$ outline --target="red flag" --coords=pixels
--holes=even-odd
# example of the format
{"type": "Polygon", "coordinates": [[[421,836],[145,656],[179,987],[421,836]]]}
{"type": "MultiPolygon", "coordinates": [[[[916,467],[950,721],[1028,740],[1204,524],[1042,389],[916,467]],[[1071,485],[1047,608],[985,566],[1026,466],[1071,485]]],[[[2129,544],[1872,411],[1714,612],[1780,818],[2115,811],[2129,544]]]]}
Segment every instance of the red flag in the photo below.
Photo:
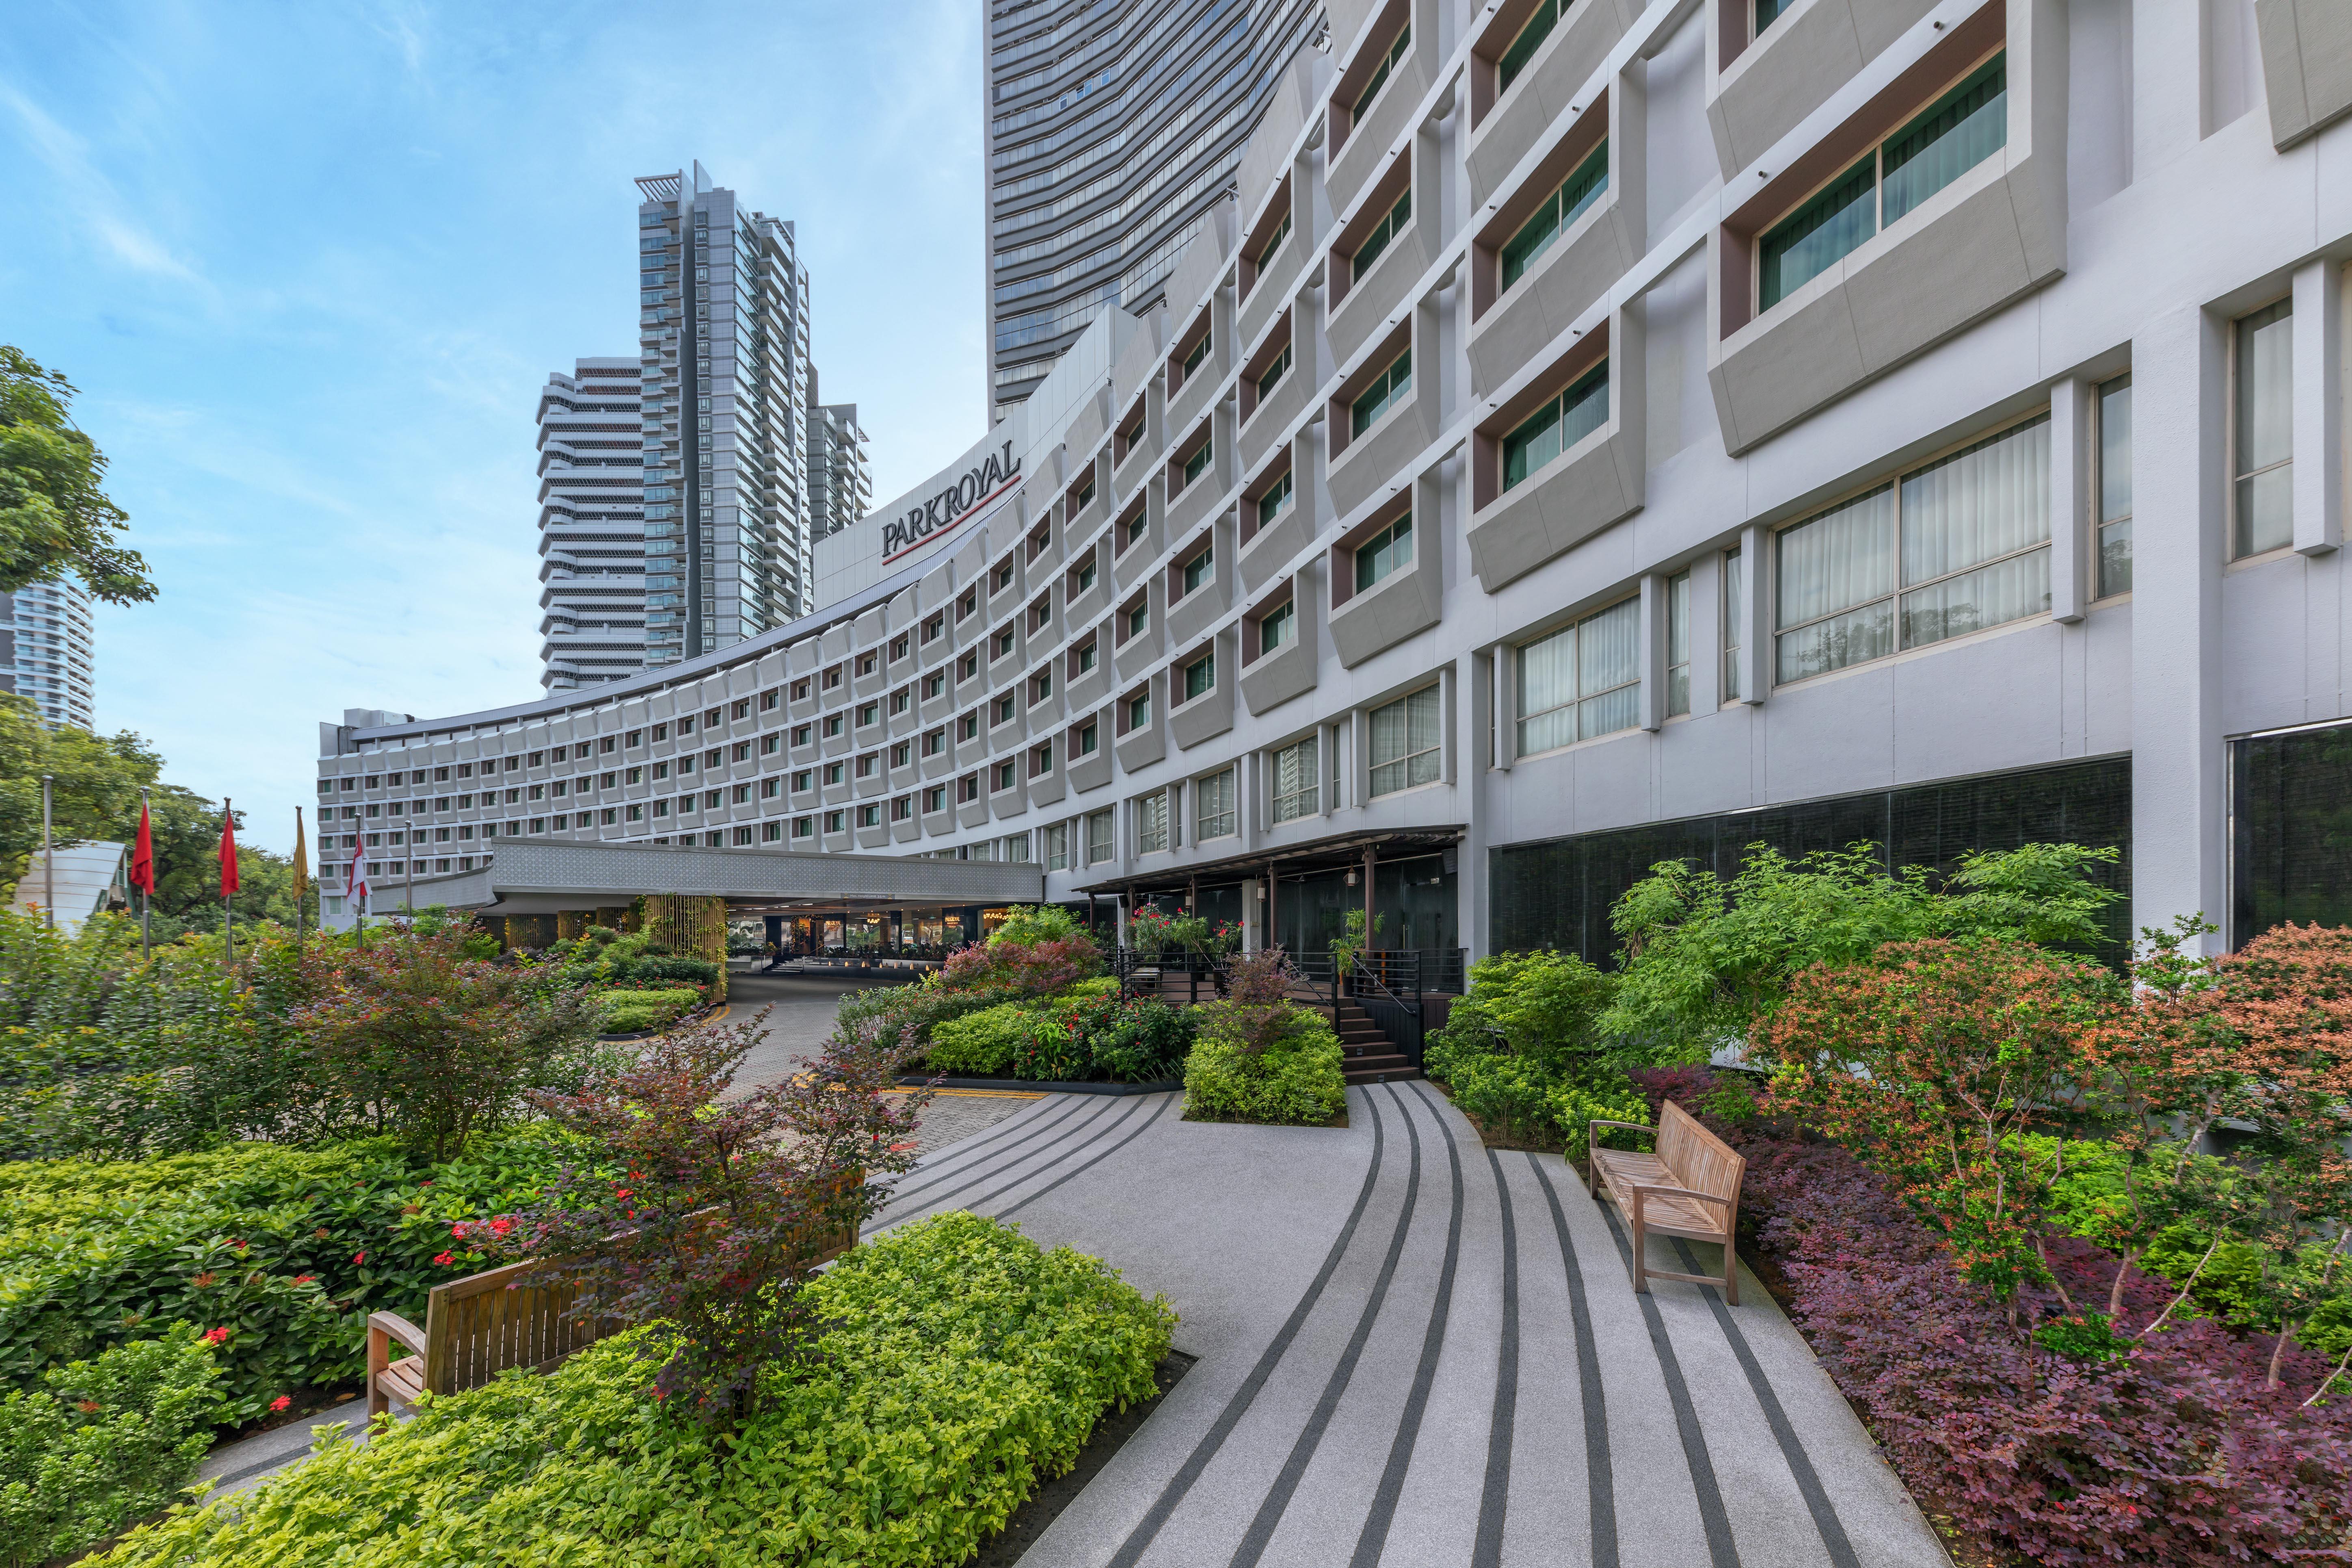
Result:
{"type": "Polygon", "coordinates": [[[149,814],[146,803],[142,801],[142,815],[130,869],[130,883],[131,887],[152,898],[154,888],[153,855],[149,814]]]}
{"type": "Polygon", "coordinates": [[[237,861],[234,833],[233,812],[225,808],[224,826],[219,846],[220,886],[224,896],[233,895],[239,888],[237,861]]]}

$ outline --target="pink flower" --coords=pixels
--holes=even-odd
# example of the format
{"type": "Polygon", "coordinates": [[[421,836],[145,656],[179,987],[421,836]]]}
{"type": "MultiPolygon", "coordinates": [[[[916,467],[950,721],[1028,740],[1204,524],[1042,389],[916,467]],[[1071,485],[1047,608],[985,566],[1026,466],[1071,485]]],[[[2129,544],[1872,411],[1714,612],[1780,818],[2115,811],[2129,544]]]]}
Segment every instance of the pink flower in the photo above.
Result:
{"type": "Polygon", "coordinates": [[[450,1266],[454,1260],[454,1254],[450,1251],[445,1250],[433,1258],[431,1261],[437,1266],[450,1266]]]}
{"type": "Polygon", "coordinates": [[[366,1255],[366,1251],[362,1250],[353,1255],[352,1263],[356,1266],[363,1264],[366,1255]]]}
{"type": "Polygon", "coordinates": [[[505,1237],[512,1228],[512,1220],[506,1216],[499,1216],[488,1222],[493,1236],[505,1237]]]}
{"type": "Polygon", "coordinates": [[[231,1331],[226,1326],[221,1326],[206,1331],[202,1337],[208,1342],[216,1345],[226,1343],[230,1337],[231,1331]]]}
{"type": "Polygon", "coordinates": [[[289,1395],[280,1395],[270,1402],[268,1408],[272,1413],[282,1413],[290,1407],[292,1402],[289,1395]]]}

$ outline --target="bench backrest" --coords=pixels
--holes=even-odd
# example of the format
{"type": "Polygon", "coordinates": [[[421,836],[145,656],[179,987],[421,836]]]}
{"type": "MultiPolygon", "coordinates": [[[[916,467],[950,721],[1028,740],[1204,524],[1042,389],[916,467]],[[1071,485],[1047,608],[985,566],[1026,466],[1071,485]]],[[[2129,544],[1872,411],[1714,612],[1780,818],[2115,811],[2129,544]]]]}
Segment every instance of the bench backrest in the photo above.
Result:
{"type": "Polygon", "coordinates": [[[620,1326],[612,1322],[574,1321],[567,1316],[577,1289],[565,1282],[535,1283],[525,1278],[536,1265],[524,1261],[432,1287],[427,1302],[425,1388],[439,1395],[486,1385],[501,1371],[517,1366],[544,1371],[620,1326]]]}
{"type": "Polygon", "coordinates": [[[1671,1100],[1663,1102],[1655,1149],[1657,1158],[1673,1172],[1677,1182],[1685,1187],[1737,1203],[1744,1173],[1745,1160],[1671,1100]]]}

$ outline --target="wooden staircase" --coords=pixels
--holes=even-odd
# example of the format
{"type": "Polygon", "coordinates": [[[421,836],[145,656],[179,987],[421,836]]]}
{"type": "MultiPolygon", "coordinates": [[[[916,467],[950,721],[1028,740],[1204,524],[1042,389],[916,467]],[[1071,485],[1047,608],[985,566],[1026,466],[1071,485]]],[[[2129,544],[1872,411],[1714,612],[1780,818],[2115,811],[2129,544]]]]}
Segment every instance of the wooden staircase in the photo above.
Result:
{"type": "Polygon", "coordinates": [[[1343,1076],[1349,1084],[1365,1084],[1403,1079],[1420,1076],[1401,1048],[1391,1042],[1368,1012],[1355,1002],[1343,996],[1337,1003],[1335,1026],[1343,1052],[1343,1076]]]}

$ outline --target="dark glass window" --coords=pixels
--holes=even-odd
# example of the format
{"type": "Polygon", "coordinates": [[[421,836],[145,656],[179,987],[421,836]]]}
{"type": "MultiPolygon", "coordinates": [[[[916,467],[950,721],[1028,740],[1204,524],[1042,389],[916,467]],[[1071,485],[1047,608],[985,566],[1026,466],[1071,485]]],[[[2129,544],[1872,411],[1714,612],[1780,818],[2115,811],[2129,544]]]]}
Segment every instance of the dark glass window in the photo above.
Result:
{"type": "Polygon", "coordinates": [[[2226,934],[2232,948],[2283,922],[2352,925],[2352,724],[2237,741],[2231,745],[2232,800],[2231,904],[2226,934]]]}

